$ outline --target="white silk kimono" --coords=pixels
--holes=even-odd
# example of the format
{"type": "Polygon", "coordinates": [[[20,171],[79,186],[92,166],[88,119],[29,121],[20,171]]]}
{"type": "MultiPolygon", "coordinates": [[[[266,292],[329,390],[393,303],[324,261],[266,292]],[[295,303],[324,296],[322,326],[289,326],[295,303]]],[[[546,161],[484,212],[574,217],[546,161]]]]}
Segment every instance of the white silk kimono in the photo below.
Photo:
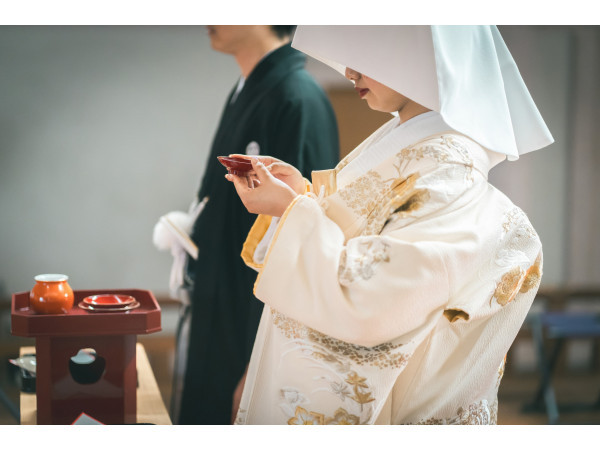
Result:
{"type": "Polygon", "coordinates": [[[313,174],[312,192],[297,197],[278,221],[259,215],[241,253],[247,264],[259,271],[254,291],[265,306],[251,359],[236,424],[495,424],[497,419],[497,391],[503,371],[505,357],[531,305],[541,279],[542,255],[540,240],[525,214],[487,181],[487,172],[505,156],[488,151],[467,137],[450,129],[436,112],[425,113],[400,125],[397,117],[386,123],[332,170],[313,174]]]}

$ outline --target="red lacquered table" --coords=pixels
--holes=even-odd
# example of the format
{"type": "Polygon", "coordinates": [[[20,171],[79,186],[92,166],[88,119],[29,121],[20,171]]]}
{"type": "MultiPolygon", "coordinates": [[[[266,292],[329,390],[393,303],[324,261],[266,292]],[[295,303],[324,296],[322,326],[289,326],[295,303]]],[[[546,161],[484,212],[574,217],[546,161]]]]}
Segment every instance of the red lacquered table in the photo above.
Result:
{"type": "Polygon", "coordinates": [[[107,424],[119,424],[136,423],[136,342],[138,334],[150,334],[161,330],[161,313],[159,305],[150,290],[128,290],[84,290],[74,291],[75,300],[73,308],[66,314],[46,315],[38,314],[29,308],[29,292],[15,293],[12,298],[11,331],[14,336],[35,337],[37,370],[36,379],[37,424],[70,424],[83,412],[107,424]],[[77,306],[86,296],[109,293],[131,295],[141,304],[138,308],[126,311],[110,312],[92,312],[81,309],[77,306]],[[96,354],[95,366],[74,365],[70,359],[81,349],[93,349],[96,354]],[[94,373],[99,374],[99,379],[94,379],[94,373]],[[101,370],[97,371],[99,363],[101,370]]]}

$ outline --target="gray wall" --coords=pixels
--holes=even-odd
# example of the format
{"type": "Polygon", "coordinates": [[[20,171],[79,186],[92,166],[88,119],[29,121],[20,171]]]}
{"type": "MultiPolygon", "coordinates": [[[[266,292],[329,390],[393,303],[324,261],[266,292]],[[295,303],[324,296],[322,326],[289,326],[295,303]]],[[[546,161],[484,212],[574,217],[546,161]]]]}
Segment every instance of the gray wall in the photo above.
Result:
{"type": "MultiPolygon", "coordinates": [[[[74,289],[139,287],[153,290],[158,296],[167,294],[171,254],[158,252],[152,245],[152,230],[159,216],[171,210],[186,210],[198,187],[207,153],[226,95],[237,79],[238,70],[232,58],[212,51],[203,27],[0,27],[0,248],[0,289],[7,293],[31,289],[36,273],[67,273],[74,289]]],[[[558,142],[547,149],[524,156],[516,163],[506,163],[493,170],[489,178],[527,212],[545,244],[545,285],[554,285],[574,280],[587,285],[598,279],[597,244],[593,243],[598,228],[589,225],[598,219],[595,185],[588,184],[594,171],[588,167],[587,181],[581,180],[576,192],[590,192],[577,206],[581,211],[596,210],[580,224],[573,216],[572,154],[578,150],[579,161],[598,162],[596,149],[583,136],[597,134],[597,120],[579,130],[573,118],[583,110],[578,102],[584,102],[588,117],[597,117],[598,105],[587,91],[576,95],[582,73],[587,72],[588,86],[599,85],[588,67],[577,68],[582,56],[599,49],[588,41],[598,42],[597,28],[579,31],[571,27],[500,27],[538,106],[558,142]],[[588,261],[580,264],[589,270],[574,277],[568,270],[581,253],[572,255],[575,236],[588,261]]],[[[325,86],[347,85],[342,77],[314,61],[308,67],[325,86]]]]}
{"type": "Polygon", "coordinates": [[[152,246],[152,229],[158,218],[168,211],[187,208],[197,190],[212,136],[220,115],[224,97],[237,79],[237,69],[232,58],[212,51],[203,27],[0,27],[0,249],[1,279],[5,291],[12,292],[31,289],[34,274],[52,272],[67,273],[74,289],[144,287],[159,293],[167,291],[171,258],[169,253],[160,253],[152,246]]]}

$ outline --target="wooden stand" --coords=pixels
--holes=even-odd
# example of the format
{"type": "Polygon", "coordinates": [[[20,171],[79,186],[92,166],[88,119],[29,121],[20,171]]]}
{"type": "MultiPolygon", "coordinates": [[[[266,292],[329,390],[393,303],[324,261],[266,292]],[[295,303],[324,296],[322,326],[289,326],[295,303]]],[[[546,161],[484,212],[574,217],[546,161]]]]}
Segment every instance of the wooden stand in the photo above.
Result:
{"type": "Polygon", "coordinates": [[[37,314],[29,308],[29,292],[13,294],[11,317],[12,334],[27,337],[35,337],[37,370],[36,378],[37,424],[71,424],[82,411],[106,424],[119,424],[136,423],[136,335],[160,331],[160,307],[151,293],[143,290],[101,290],[97,291],[74,291],[75,299],[74,307],[66,314],[50,315],[37,314]],[[129,311],[109,312],[90,312],[77,307],[78,303],[87,296],[108,293],[131,295],[140,303],[140,307],[129,311]],[[93,364],[74,365],[70,359],[80,350],[89,348],[95,349],[96,359],[93,364]]]}
{"type": "MultiPolygon", "coordinates": [[[[137,423],[144,423],[160,425],[173,425],[164,403],[157,383],[153,373],[144,346],[140,343],[136,343],[136,353],[138,381],[137,394],[137,423]]],[[[21,392],[20,397],[20,416],[22,425],[37,425],[37,410],[36,393],[31,393],[21,392]]],[[[35,353],[35,347],[21,347],[20,351],[20,355],[30,354],[35,353]]]]}

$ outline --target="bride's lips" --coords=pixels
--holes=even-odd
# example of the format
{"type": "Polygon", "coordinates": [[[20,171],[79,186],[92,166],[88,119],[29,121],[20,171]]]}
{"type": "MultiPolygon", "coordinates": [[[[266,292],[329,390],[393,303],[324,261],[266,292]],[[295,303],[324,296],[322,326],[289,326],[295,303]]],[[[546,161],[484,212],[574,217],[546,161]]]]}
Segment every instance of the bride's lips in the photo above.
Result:
{"type": "Polygon", "coordinates": [[[355,89],[358,93],[361,99],[365,97],[365,96],[369,91],[369,89],[365,88],[363,88],[355,87],[355,89]]]}

